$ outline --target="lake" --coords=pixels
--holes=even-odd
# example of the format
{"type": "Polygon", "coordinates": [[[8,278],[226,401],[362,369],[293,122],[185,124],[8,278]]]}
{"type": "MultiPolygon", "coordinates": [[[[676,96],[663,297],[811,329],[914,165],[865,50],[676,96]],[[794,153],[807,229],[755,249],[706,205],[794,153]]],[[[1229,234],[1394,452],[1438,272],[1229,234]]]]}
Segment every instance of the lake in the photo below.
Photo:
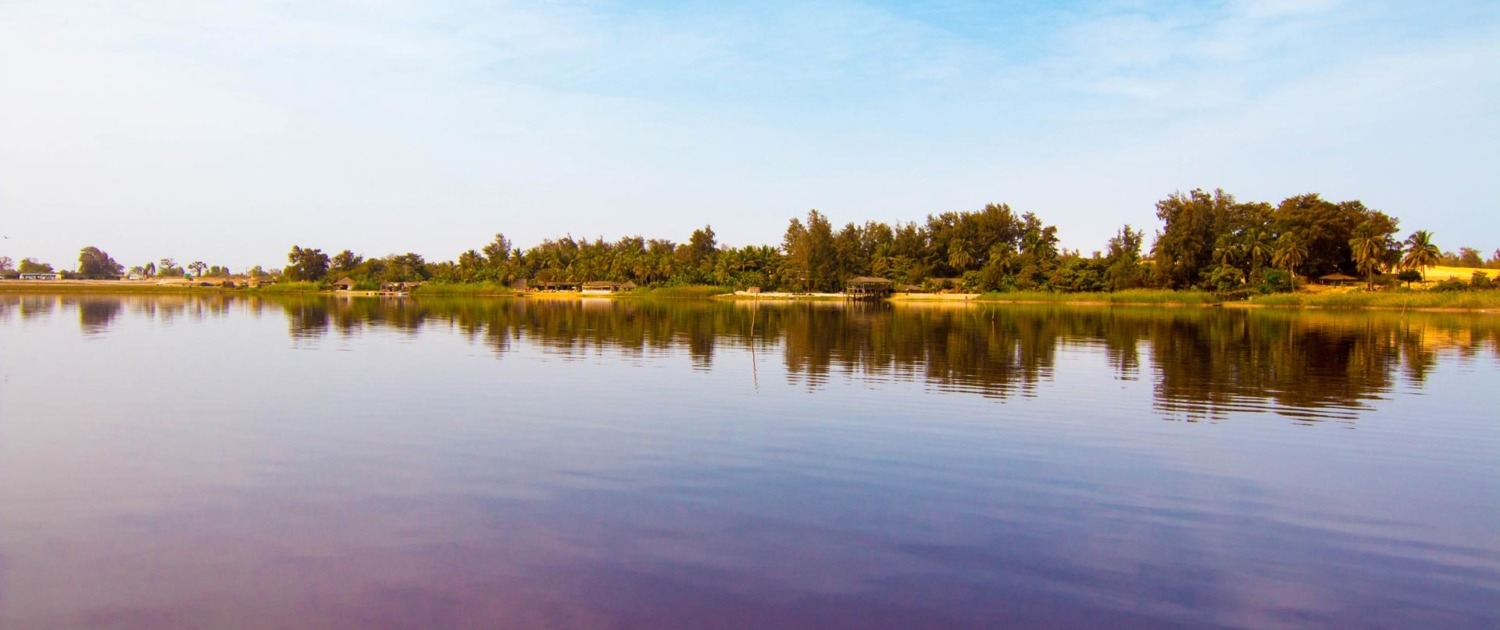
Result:
{"type": "Polygon", "coordinates": [[[0,627],[641,628],[1350,627],[1497,628],[1500,614],[1500,316],[1456,314],[1034,306],[920,306],[572,300],[448,300],[0,294],[0,627]]]}

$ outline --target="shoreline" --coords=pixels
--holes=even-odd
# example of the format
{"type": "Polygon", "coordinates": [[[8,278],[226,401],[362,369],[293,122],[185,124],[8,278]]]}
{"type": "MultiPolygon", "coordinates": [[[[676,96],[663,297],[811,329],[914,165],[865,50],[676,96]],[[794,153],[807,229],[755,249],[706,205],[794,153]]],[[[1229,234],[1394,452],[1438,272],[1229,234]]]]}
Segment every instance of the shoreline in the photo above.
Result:
{"type": "Polygon", "coordinates": [[[467,298],[561,300],[602,300],[698,299],[743,302],[809,302],[832,303],[879,301],[902,306],[1037,305],[1158,307],[1163,308],[1211,308],[1352,311],[1402,311],[1451,313],[1500,314],[1500,291],[1436,294],[1427,292],[1395,293],[1303,293],[1270,295],[1279,303],[1259,303],[1254,300],[1224,301],[1200,292],[1145,291],[1139,294],[1150,299],[1132,300],[1126,291],[1119,294],[1039,294],[1046,297],[1023,295],[1007,299],[1004,294],[951,293],[947,294],[899,293],[877,300],[853,300],[841,293],[746,292],[716,293],[708,287],[676,287],[614,293],[550,292],[496,292],[442,291],[425,294],[422,290],[408,296],[389,296],[377,291],[351,291],[309,290],[301,288],[197,286],[188,282],[161,283],[136,281],[82,280],[0,280],[0,294],[184,295],[194,293],[249,296],[322,295],[333,297],[409,297],[417,299],[467,298]],[[1396,300],[1426,302],[1443,299],[1460,301],[1466,298],[1480,302],[1470,305],[1423,305],[1359,302],[1396,300]]]}

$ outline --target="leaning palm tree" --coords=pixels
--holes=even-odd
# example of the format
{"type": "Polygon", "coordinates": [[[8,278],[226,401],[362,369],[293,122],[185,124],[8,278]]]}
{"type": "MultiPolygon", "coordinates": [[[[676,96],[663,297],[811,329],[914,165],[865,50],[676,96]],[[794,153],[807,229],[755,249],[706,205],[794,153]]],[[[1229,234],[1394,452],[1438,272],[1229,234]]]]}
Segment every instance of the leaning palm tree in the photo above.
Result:
{"type": "Polygon", "coordinates": [[[1272,256],[1272,262],[1275,266],[1286,269],[1292,276],[1294,289],[1297,275],[1296,268],[1306,261],[1309,253],[1307,246],[1302,240],[1289,233],[1278,238],[1272,256]]]}
{"type": "Polygon", "coordinates": [[[1431,242],[1432,233],[1424,230],[1417,230],[1406,239],[1407,250],[1402,260],[1404,268],[1419,270],[1422,274],[1422,280],[1425,284],[1425,269],[1436,265],[1439,261],[1441,253],[1437,246],[1431,242]]]}

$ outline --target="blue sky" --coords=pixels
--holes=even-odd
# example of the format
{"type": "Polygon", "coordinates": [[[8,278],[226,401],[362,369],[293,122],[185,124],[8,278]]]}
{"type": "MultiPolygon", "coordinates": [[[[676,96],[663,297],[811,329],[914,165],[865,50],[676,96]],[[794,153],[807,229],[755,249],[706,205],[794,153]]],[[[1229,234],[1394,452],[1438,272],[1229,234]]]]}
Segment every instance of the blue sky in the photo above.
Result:
{"type": "Polygon", "coordinates": [[[683,241],[694,228],[711,223],[724,245],[778,243],[788,220],[816,207],[835,222],[920,220],[928,214],[1005,202],[1059,226],[1064,246],[1091,252],[1123,223],[1155,230],[1154,202],[1177,190],[1221,187],[1242,199],[1271,201],[1306,192],[1363,202],[1401,218],[1403,230],[1429,229],[1443,249],[1500,247],[1500,186],[1495,148],[1500,141],[1500,4],[1479,1],[969,2],[628,3],[354,2],[88,2],[0,0],[0,235],[0,255],[31,256],[71,269],[82,245],[98,245],[129,266],[164,257],[232,266],[280,266],[292,244],[377,255],[409,251],[444,261],[502,231],[523,247],[557,235],[615,238],[632,233],[683,241]]]}

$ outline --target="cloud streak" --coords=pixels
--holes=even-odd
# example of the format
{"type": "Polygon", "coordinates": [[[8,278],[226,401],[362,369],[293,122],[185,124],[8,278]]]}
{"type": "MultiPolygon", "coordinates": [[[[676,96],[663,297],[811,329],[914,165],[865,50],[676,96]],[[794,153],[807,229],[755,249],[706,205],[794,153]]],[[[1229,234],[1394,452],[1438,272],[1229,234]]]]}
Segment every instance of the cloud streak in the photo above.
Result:
{"type": "Polygon", "coordinates": [[[1486,113],[1500,105],[1500,20],[1480,2],[1411,7],[1398,3],[1285,2],[1054,4],[1030,9],[954,2],[903,4],[836,2],[755,5],[610,3],[159,3],[99,7],[27,2],[0,5],[0,82],[12,88],[0,107],[0,196],[10,257],[37,256],[68,267],[82,245],[97,244],[127,263],[168,256],[234,265],[277,264],[292,243],[381,254],[409,250],[447,259],[502,230],[523,244],[564,233],[612,238],[631,232],[678,239],[707,222],[729,243],[776,242],[786,219],[816,206],[837,220],[917,220],[927,213],[1005,201],[1059,224],[1068,247],[1098,248],[1119,223],[1153,225],[1151,202],[1178,188],[1221,185],[1243,197],[1272,200],[1313,189],[1368,202],[1441,234],[1500,233],[1487,205],[1499,190],[1480,168],[1500,132],[1486,113]],[[235,225],[231,235],[205,228],[235,225]]]}

